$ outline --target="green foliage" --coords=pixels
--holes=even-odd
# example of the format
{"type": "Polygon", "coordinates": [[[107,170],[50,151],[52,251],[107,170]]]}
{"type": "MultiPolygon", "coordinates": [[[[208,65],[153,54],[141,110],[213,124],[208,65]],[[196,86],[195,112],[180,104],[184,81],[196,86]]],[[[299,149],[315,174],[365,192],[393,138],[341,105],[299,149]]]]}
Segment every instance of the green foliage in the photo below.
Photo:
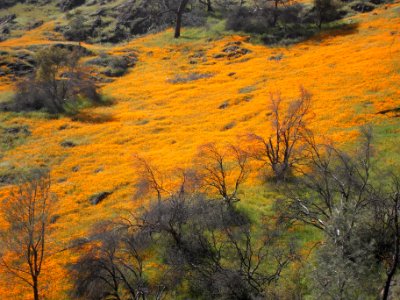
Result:
{"type": "Polygon", "coordinates": [[[89,28],[87,24],[86,25],[87,20],[86,16],[81,13],[81,11],[75,11],[74,15],[70,16],[69,21],[67,27],[68,28],[64,33],[65,38],[72,41],[85,41],[89,34],[89,28]]]}

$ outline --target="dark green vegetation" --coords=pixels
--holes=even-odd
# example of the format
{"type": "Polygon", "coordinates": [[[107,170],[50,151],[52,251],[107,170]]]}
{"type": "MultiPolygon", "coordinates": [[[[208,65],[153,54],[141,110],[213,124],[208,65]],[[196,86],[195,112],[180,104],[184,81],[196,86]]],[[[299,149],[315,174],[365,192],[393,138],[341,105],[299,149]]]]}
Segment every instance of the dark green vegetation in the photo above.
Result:
{"type": "Polygon", "coordinates": [[[134,52],[128,55],[122,56],[113,56],[102,53],[97,57],[86,62],[87,65],[92,65],[102,67],[103,69],[101,73],[109,77],[116,77],[123,76],[127,72],[128,68],[133,67],[137,60],[134,52]]]}
{"type": "Polygon", "coordinates": [[[306,39],[317,33],[325,26],[327,29],[341,25],[340,20],[344,17],[373,10],[378,5],[385,2],[380,0],[364,1],[360,2],[356,1],[315,0],[313,4],[295,4],[285,0],[232,1],[220,0],[201,1],[193,0],[186,1],[180,0],[164,1],[152,0],[140,1],[126,0],[104,1],[91,0],[31,1],[8,0],[1,5],[17,12],[0,16],[0,30],[3,39],[13,36],[13,31],[29,30],[42,25],[44,20],[48,20],[48,16],[44,15],[38,10],[30,20],[20,19],[18,15],[20,9],[12,9],[16,4],[21,3],[32,6],[32,11],[42,7],[50,13],[58,12],[66,17],[56,25],[55,30],[63,34],[66,39],[72,41],[84,41],[94,43],[116,43],[131,39],[137,36],[162,30],[172,26],[175,26],[175,37],[180,37],[180,26],[201,26],[209,24],[211,20],[226,20],[226,29],[236,31],[253,34],[257,36],[267,44],[281,43],[291,43],[306,39]]]}
{"type": "Polygon", "coordinates": [[[8,103],[2,103],[3,110],[20,111],[29,111],[44,110],[50,113],[73,113],[80,107],[86,103],[101,103],[101,98],[97,91],[97,87],[91,78],[82,69],[79,64],[82,53],[79,48],[70,50],[56,45],[51,47],[46,48],[38,52],[34,61],[35,67],[32,74],[17,84],[17,91],[12,101],[8,103]]]}
{"type": "Polygon", "coordinates": [[[136,169],[140,176],[135,183],[136,197],[149,197],[154,200],[141,212],[132,213],[130,217],[104,221],[96,225],[88,239],[77,244],[82,254],[79,260],[69,266],[75,283],[71,296],[80,299],[155,299],[165,298],[216,299],[301,299],[306,296],[315,299],[364,299],[375,298],[390,299],[392,283],[399,266],[400,236],[399,212],[400,196],[400,176],[395,172],[381,167],[374,157],[372,128],[362,127],[355,148],[344,151],[324,142],[317,142],[307,123],[311,96],[303,89],[300,97],[285,110],[280,107],[280,96],[272,96],[271,101],[273,134],[265,137],[251,135],[249,142],[238,146],[219,147],[214,144],[207,144],[200,149],[192,169],[176,170],[174,176],[164,174],[143,158],[136,156],[136,169]],[[248,177],[257,169],[261,161],[263,173],[268,175],[266,185],[276,190],[276,198],[270,212],[257,218],[240,206],[240,189],[248,177]],[[321,237],[305,247],[304,231],[312,229],[321,237]],[[175,176],[179,183],[172,185],[164,180],[175,176]]]}
{"type": "MultiPolygon", "coordinates": [[[[75,283],[71,296],[80,299],[145,299],[178,298],[202,299],[300,299],[307,297],[314,299],[389,299],[393,280],[399,266],[400,234],[399,214],[400,194],[400,176],[394,172],[380,169],[378,161],[374,159],[371,128],[362,128],[356,149],[343,151],[328,144],[317,143],[313,135],[305,126],[300,115],[303,101],[299,101],[295,107],[279,114],[282,124],[280,128],[286,140],[297,138],[293,144],[287,145],[293,149],[284,175],[272,164],[265,168],[273,180],[266,184],[277,189],[277,199],[270,214],[255,219],[240,206],[239,189],[252,171],[250,165],[254,158],[260,160],[261,152],[249,152],[234,146],[220,148],[213,144],[205,145],[200,151],[194,169],[175,171],[180,183],[172,191],[163,179],[168,177],[144,159],[138,157],[136,166],[140,177],[136,183],[137,197],[150,196],[154,199],[146,209],[127,218],[104,221],[96,225],[88,239],[78,244],[82,254],[79,260],[69,266],[75,283]],[[306,256],[301,250],[304,246],[303,233],[305,228],[313,228],[321,238],[306,248],[306,256]],[[293,117],[298,121],[292,124],[293,117]]],[[[286,151],[285,142],[272,136],[262,140],[268,140],[271,148],[259,148],[266,154],[280,144],[284,150],[276,152],[279,156],[286,151]]]]}

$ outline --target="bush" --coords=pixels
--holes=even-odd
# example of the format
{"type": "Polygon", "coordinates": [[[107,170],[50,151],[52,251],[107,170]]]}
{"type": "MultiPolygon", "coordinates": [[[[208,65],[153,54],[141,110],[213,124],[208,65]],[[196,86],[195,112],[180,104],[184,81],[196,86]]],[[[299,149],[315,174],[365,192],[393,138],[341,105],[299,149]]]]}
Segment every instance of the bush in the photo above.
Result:
{"type": "Polygon", "coordinates": [[[343,17],[343,12],[339,11],[339,6],[335,1],[331,0],[314,0],[314,7],[312,11],[315,17],[315,21],[317,26],[321,29],[322,24],[325,23],[331,22],[339,19],[343,17]]]}
{"type": "Polygon", "coordinates": [[[78,63],[80,55],[77,51],[72,51],[55,47],[50,47],[38,53],[37,58],[38,65],[33,76],[17,84],[17,89],[12,108],[17,111],[26,111],[45,110],[51,113],[61,113],[73,110],[81,103],[85,101],[94,102],[99,102],[100,98],[96,86],[81,70],[78,63]]]}
{"type": "Polygon", "coordinates": [[[275,43],[285,39],[294,39],[303,38],[309,36],[307,25],[310,24],[303,24],[304,7],[298,4],[288,6],[273,8],[267,6],[256,10],[248,7],[239,7],[229,13],[228,12],[226,27],[228,30],[241,31],[248,33],[263,35],[263,40],[267,43],[275,43]]]}
{"type": "Polygon", "coordinates": [[[105,54],[103,54],[99,57],[91,60],[87,62],[87,64],[100,66],[106,68],[103,73],[107,76],[112,77],[117,77],[122,76],[126,73],[129,66],[128,58],[129,60],[129,58],[121,56],[112,56],[105,54]]]}
{"type": "Polygon", "coordinates": [[[267,9],[262,9],[256,12],[255,13],[253,9],[245,7],[239,7],[228,14],[226,26],[228,30],[241,31],[245,32],[250,33],[262,34],[266,32],[271,28],[272,18],[272,12],[267,9]]]}
{"type": "Polygon", "coordinates": [[[85,16],[83,15],[78,11],[75,15],[70,18],[67,28],[64,32],[64,36],[67,40],[74,41],[78,41],[78,42],[86,40],[86,39],[89,35],[89,29],[87,25],[85,24],[87,20],[85,16]]]}

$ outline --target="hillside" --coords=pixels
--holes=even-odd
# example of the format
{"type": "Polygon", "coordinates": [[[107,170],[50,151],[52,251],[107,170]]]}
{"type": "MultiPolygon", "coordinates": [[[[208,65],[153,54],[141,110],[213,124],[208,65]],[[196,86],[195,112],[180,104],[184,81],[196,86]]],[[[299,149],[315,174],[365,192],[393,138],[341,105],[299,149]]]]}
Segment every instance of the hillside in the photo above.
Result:
{"type": "MultiPolygon", "coordinates": [[[[111,105],[85,108],[74,116],[49,117],[40,112],[25,113],[5,112],[0,113],[0,127],[2,131],[0,173],[3,194],[9,190],[7,180],[20,171],[44,165],[51,169],[52,191],[58,196],[57,221],[52,225],[55,229],[50,243],[55,243],[59,249],[66,248],[74,241],[85,238],[92,227],[99,221],[110,219],[141,207],[146,200],[134,199],[134,180],[138,175],[134,167],[134,154],[140,154],[162,170],[171,171],[179,167],[190,166],[200,146],[209,142],[235,143],[248,133],[267,134],[269,129],[269,93],[280,92],[285,102],[297,98],[301,86],[312,94],[313,129],[317,134],[326,136],[338,145],[355,141],[359,126],[369,123],[374,125],[377,152],[386,164],[399,166],[398,149],[400,125],[398,115],[400,104],[400,3],[384,4],[371,12],[351,16],[345,19],[347,27],[325,31],[297,44],[285,46],[268,46],[252,42],[247,36],[210,29],[210,34],[202,29],[184,28],[181,39],[173,41],[170,29],[117,44],[81,44],[96,55],[102,52],[115,56],[136,53],[137,63],[126,74],[109,82],[100,82],[101,92],[113,101],[111,105]],[[6,145],[6,127],[28,128],[29,134],[21,135],[12,146],[6,145]],[[107,191],[109,196],[98,205],[91,205],[89,197],[107,191]],[[233,46],[239,46],[234,50],[225,50],[233,46]]],[[[37,46],[65,42],[62,35],[54,31],[54,25],[60,20],[53,16],[33,30],[21,31],[0,43],[0,52],[11,53],[30,51],[37,46]]],[[[67,293],[71,286],[65,265],[78,258],[78,253],[67,250],[53,255],[46,263],[44,270],[46,279],[44,286],[46,299],[69,299],[67,293]]],[[[260,186],[258,179],[254,176],[244,187],[241,205],[252,211],[268,211],[274,194],[260,186]]],[[[3,273],[0,278],[0,299],[30,299],[29,290],[18,284],[12,284],[14,279],[3,273]]],[[[15,84],[13,77],[5,74],[0,76],[0,100],[5,101],[11,97],[15,84]]],[[[23,9],[23,4],[18,4],[16,9],[23,9]]]]}

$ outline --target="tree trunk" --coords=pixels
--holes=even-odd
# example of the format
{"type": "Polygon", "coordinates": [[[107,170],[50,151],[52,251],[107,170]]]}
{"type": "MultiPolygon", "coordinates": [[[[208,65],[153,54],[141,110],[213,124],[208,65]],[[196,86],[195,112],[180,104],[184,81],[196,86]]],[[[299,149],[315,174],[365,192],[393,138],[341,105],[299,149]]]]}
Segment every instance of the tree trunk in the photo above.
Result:
{"type": "Polygon", "coordinates": [[[211,0],[207,0],[207,11],[209,12],[213,12],[213,10],[211,0]]]}
{"type": "Polygon", "coordinates": [[[400,238],[399,240],[400,229],[398,211],[398,199],[395,203],[395,214],[394,218],[395,224],[395,251],[393,259],[393,263],[390,270],[387,275],[387,278],[385,284],[383,298],[381,299],[385,300],[389,299],[389,294],[392,281],[393,278],[395,274],[399,264],[400,246],[400,238]]]}
{"type": "Polygon", "coordinates": [[[182,18],[184,11],[189,1],[190,0],[181,0],[181,2],[176,15],[176,22],[175,33],[174,37],[176,38],[179,38],[181,34],[182,18]]]}
{"type": "Polygon", "coordinates": [[[274,3],[273,21],[273,26],[275,27],[277,22],[278,16],[278,8],[279,0],[275,0],[274,3]]]}
{"type": "Polygon", "coordinates": [[[31,278],[33,279],[33,284],[32,289],[33,287],[34,300],[39,300],[38,282],[38,278],[36,277],[31,278]]]}

